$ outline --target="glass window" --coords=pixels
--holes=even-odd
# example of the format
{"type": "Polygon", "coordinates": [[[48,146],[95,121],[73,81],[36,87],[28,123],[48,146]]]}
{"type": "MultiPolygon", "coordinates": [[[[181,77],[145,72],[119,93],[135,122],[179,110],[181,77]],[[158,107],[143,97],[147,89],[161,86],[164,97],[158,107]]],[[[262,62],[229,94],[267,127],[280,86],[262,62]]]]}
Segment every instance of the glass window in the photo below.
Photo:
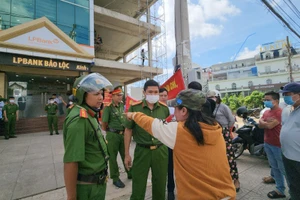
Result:
{"type": "Polygon", "coordinates": [[[19,17],[11,16],[11,26],[14,26],[28,22],[33,20],[32,18],[24,17],[26,18],[22,17],[19,17]]]}
{"type": "Polygon", "coordinates": [[[267,79],[266,82],[268,84],[272,84],[272,80],[271,79],[267,79]]]}
{"type": "Polygon", "coordinates": [[[3,12],[3,14],[9,14],[10,12],[10,7],[11,3],[10,5],[10,0],[1,0],[0,13],[1,16],[3,12]]]}
{"type": "Polygon", "coordinates": [[[201,79],[201,74],[198,70],[197,73],[197,79],[201,79]]]}
{"type": "Polygon", "coordinates": [[[253,85],[253,81],[249,81],[248,83],[248,87],[252,87],[253,85]]]}
{"type": "Polygon", "coordinates": [[[89,10],[84,8],[78,7],[75,8],[75,12],[76,34],[76,42],[82,44],[89,44],[89,10]],[[81,17],[76,17],[79,16],[81,17]]]}
{"type": "Polygon", "coordinates": [[[44,16],[46,17],[54,23],[56,23],[57,5],[57,0],[37,0],[36,3],[36,18],[39,18],[44,16]]]}
{"type": "Polygon", "coordinates": [[[57,12],[57,24],[71,27],[72,29],[74,22],[75,24],[75,9],[74,5],[60,1],[57,1],[57,7],[58,5],[57,12]]]}
{"type": "Polygon", "coordinates": [[[2,23],[0,23],[0,30],[2,30],[10,28],[10,15],[6,14],[1,14],[1,12],[0,10],[0,15],[2,23]]]}
{"type": "MultiPolygon", "coordinates": [[[[77,4],[85,7],[89,7],[89,0],[75,0],[76,5],[77,4]]],[[[73,0],[73,1],[74,1],[74,0],[73,0]]]]}
{"type": "Polygon", "coordinates": [[[232,83],[232,90],[236,90],[237,88],[236,83],[232,83]]]}
{"type": "Polygon", "coordinates": [[[21,16],[25,18],[26,17],[33,19],[35,14],[34,4],[34,0],[12,0],[12,7],[11,9],[12,15],[17,16],[21,16]]]}
{"type": "Polygon", "coordinates": [[[215,87],[215,89],[219,91],[220,89],[220,85],[218,83],[215,87]]]}

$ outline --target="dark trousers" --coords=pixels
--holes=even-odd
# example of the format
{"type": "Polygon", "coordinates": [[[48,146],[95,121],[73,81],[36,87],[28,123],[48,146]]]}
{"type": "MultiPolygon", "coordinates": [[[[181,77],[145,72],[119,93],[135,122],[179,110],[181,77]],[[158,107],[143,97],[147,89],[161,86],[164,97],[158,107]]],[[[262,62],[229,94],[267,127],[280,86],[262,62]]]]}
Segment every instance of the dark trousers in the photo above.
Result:
{"type": "Polygon", "coordinates": [[[299,200],[300,198],[300,162],[288,159],[283,154],[282,156],[283,162],[286,174],[287,181],[289,186],[289,192],[292,200],[299,200]]]}
{"type": "Polygon", "coordinates": [[[173,150],[169,148],[168,149],[168,181],[167,186],[168,192],[174,192],[175,187],[174,176],[173,158],[173,150]]]}

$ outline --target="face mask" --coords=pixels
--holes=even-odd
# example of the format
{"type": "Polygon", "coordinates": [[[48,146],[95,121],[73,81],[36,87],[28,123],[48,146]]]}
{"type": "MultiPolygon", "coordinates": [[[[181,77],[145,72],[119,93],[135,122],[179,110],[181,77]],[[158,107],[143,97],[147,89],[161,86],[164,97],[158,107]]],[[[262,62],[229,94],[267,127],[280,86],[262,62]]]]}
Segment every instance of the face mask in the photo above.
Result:
{"type": "Polygon", "coordinates": [[[14,103],[14,100],[9,100],[10,103],[14,103]]]}
{"type": "Polygon", "coordinates": [[[292,96],[284,96],[283,99],[284,97],[284,102],[288,105],[293,105],[295,103],[292,99],[292,96]]]}
{"type": "Polygon", "coordinates": [[[273,108],[274,106],[272,103],[272,101],[264,101],[264,104],[266,108],[273,108]]]}
{"type": "Polygon", "coordinates": [[[53,104],[54,102],[55,101],[50,101],[50,104],[53,104]]]}
{"type": "Polygon", "coordinates": [[[151,104],[152,104],[156,103],[159,99],[159,95],[146,95],[146,101],[147,101],[151,104]]]}
{"type": "Polygon", "coordinates": [[[71,105],[74,103],[71,101],[68,103],[71,105]]]}

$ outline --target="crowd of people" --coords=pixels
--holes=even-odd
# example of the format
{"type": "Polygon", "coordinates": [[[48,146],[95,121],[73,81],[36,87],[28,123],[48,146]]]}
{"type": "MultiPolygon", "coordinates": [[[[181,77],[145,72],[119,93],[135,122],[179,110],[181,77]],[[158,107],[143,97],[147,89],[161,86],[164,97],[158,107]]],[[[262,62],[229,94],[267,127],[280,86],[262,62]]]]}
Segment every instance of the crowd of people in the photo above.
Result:
{"type": "MultiPolygon", "coordinates": [[[[193,199],[235,199],[240,187],[238,168],[234,155],[235,151],[232,141],[233,137],[231,133],[235,119],[229,107],[222,103],[221,94],[215,90],[203,93],[201,84],[197,82],[191,82],[186,90],[181,91],[168,107],[168,90],[161,88],[155,80],[148,80],[145,84],[143,90],[144,98],[132,104],[126,113],[123,101],[124,93],[121,86],[114,87],[104,76],[94,73],[76,78],[72,91],[67,102],[53,94],[45,108],[47,115],[50,135],[59,134],[57,124],[58,101],[67,107],[67,114],[63,127],[63,136],[65,151],[63,160],[64,164],[64,176],[68,200],[105,199],[107,181],[111,178],[113,185],[119,188],[124,188],[125,184],[120,178],[119,168],[117,158],[120,153],[128,179],[132,180],[132,191],[131,200],[141,200],[145,198],[148,176],[150,169],[152,176],[152,198],[156,200],[174,200],[176,195],[178,200],[193,199]],[[110,91],[113,101],[104,107],[103,102],[105,91],[110,91]],[[129,150],[133,138],[136,144],[133,159],[129,150]]],[[[287,183],[291,200],[297,200],[300,196],[300,190],[298,186],[300,182],[300,120],[300,83],[289,83],[278,92],[266,92],[263,101],[265,107],[270,109],[265,111],[259,122],[259,127],[264,129],[264,148],[271,168],[270,175],[263,178],[263,183],[276,183],[276,188],[266,195],[272,199],[286,197],[285,179],[287,183]],[[287,107],[282,109],[279,105],[280,92],[287,107]]],[[[12,96],[6,104],[0,104],[5,121],[6,139],[15,138],[14,125],[18,118],[18,107],[12,96]]]]}

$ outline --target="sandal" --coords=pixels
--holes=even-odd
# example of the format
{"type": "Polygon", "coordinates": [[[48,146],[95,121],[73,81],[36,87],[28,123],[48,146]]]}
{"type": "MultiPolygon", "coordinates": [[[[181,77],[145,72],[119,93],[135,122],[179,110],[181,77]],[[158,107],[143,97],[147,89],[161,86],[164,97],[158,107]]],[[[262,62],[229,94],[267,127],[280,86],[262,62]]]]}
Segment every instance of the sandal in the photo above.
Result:
{"type": "Polygon", "coordinates": [[[269,184],[275,183],[275,181],[272,176],[267,176],[269,177],[263,177],[263,179],[262,179],[264,183],[269,184]]]}
{"type": "Polygon", "coordinates": [[[276,191],[275,190],[270,192],[266,195],[270,198],[273,199],[281,198],[285,198],[286,196],[284,194],[280,194],[276,191]]]}

